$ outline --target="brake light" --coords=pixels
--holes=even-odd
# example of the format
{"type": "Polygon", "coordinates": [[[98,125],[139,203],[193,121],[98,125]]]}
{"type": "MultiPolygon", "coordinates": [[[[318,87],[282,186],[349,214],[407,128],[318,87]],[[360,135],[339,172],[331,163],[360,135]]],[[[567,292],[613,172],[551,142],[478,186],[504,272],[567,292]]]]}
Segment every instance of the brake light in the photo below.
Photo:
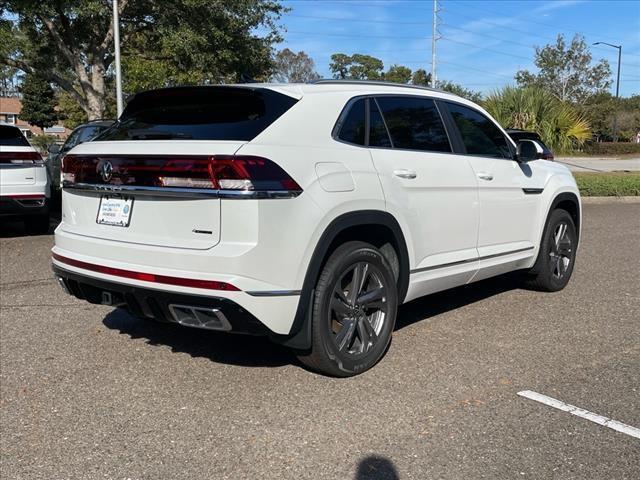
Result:
{"type": "Polygon", "coordinates": [[[66,155],[63,160],[61,169],[63,182],[67,186],[78,183],[89,184],[102,184],[118,186],[131,186],[244,191],[302,191],[301,187],[278,165],[272,161],[262,157],[242,155],[184,156],[90,156],[66,155]]]}
{"type": "Polygon", "coordinates": [[[38,152],[34,151],[30,151],[28,152],[0,152],[0,164],[11,164],[36,165],[40,165],[45,164],[41,156],[38,152]]]}

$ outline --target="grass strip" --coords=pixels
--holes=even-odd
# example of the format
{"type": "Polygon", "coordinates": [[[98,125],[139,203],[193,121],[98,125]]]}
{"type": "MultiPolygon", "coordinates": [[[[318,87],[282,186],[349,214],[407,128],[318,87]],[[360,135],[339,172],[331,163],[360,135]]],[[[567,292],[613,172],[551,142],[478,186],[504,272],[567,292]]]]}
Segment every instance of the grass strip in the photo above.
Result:
{"type": "Polygon", "coordinates": [[[640,172],[609,172],[603,173],[581,172],[573,172],[573,173],[582,196],[640,196],[640,172]]]}

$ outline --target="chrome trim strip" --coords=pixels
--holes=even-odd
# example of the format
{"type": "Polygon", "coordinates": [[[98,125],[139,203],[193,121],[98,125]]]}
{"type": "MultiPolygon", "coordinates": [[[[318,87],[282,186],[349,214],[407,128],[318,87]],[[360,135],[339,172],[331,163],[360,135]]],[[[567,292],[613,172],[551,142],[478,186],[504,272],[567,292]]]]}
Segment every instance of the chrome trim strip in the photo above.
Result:
{"type": "Polygon", "coordinates": [[[463,260],[449,263],[426,267],[421,268],[410,271],[410,274],[420,273],[421,272],[444,268],[473,262],[480,261],[507,255],[519,253],[530,250],[536,248],[532,246],[511,251],[495,254],[485,256],[471,259],[463,260]]]}
{"type": "Polygon", "coordinates": [[[523,192],[528,195],[529,194],[541,194],[544,190],[544,188],[522,188],[523,192]]]}
{"type": "Polygon", "coordinates": [[[301,290],[276,290],[274,291],[246,291],[245,293],[255,297],[262,297],[283,296],[297,296],[301,295],[301,290]]]}
{"type": "Polygon", "coordinates": [[[223,190],[207,189],[163,187],[119,185],[75,183],[64,181],[63,188],[70,191],[74,190],[99,194],[107,194],[133,196],[152,196],[186,198],[218,198],[241,199],[273,199],[294,198],[300,195],[303,191],[262,191],[240,190],[223,190]]]}

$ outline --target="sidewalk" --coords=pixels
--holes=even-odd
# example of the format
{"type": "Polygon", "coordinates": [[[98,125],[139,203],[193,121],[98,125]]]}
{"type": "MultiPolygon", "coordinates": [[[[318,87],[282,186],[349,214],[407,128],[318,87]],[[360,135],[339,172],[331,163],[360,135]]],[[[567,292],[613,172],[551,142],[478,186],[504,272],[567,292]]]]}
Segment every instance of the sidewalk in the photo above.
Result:
{"type": "Polygon", "coordinates": [[[589,172],[587,171],[605,172],[625,170],[636,171],[640,171],[640,157],[636,158],[615,158],[577,157],[557,157],[554,161],[565,164],[570,170],[574,171],[589,172]]]}

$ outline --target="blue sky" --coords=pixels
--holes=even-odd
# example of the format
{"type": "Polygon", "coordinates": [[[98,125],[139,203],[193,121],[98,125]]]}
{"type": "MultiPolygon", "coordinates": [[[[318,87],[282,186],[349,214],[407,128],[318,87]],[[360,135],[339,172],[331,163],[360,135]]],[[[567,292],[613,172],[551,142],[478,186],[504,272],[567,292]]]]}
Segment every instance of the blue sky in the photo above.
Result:
{"type": "MultiPolygon", "coordinates": [[[[588,44],[601,41],[623,46],[620,91],[621,97],[640,93],[640,0],[615,1],[611,0],[484,1],[476,0],[440,0],[440,37],[437,43],[437,78],[456,82],[485,93],[502,86],[515,83],[512,76],[520,69],[536,70],[533,63],[534,47],[554,42],[557,34],[562,33],[570,40],[576,32],[583,34],[588,44]]],[[[298,51],[303,50],[313,58],[318,72],[324,77],[331,77],[328,67],[332,53],[364,53],[383,59],[386,68],[395,63],[405,65],[414,70],[418,68],[431,69],[432,1],[361,0],[290,0],[282,2],[292,10],[282,18],[285,42],[278,47],[298,51]]],[[[614,79],[617,66],[617,49],[605,46],[594,46],[590,49],[594,59],[606,58],[610,63],[614,79]]]]}

